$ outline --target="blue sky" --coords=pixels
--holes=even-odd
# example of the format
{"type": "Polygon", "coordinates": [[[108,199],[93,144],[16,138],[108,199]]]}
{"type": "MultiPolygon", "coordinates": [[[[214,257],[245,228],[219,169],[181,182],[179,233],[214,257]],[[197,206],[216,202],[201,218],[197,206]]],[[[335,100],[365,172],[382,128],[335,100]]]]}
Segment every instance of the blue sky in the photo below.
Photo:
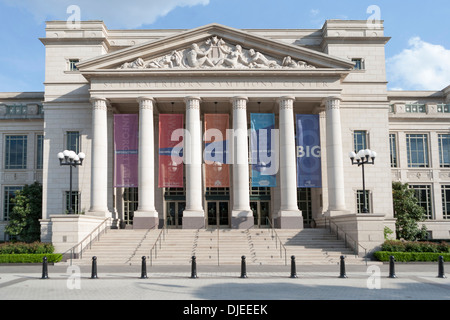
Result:
{"type": "Polygon", "coordinates": [[[440,90],[450,84],[450,0],[417,1],[391,0],[317,0],[313,1],[289,0],[127,0],[0,0],[0,19],[1,29],[0,38],[2,45],[0,52],[0,92],[17,91],[44,91],[45,49],[39,38],[45,37],[45,20],[67,20],[73,12],[66,13],[69,5],[77,5],[80,9],[81,20],[103,20],[109,29],[149,28],[161,29],[170,28],[192,28],[215,22],[235,28],[270,28],[281,29],[285,28],[316,29],[321,28],[327,19],[368,20],[378,12],[368,11],[369,6],[378,6],[381,20],[384,20],[385,35],[393,38],[386,46],[388,89],[419,90],[440,90]]]}

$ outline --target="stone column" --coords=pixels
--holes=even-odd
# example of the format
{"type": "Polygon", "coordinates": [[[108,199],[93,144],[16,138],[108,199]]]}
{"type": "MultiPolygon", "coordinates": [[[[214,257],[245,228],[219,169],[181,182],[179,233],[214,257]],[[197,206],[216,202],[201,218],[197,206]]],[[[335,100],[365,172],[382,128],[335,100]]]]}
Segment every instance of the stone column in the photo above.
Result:
{"type": "Polygon", "coordinates": [[[233,193],[233,202],[231,220],[231,228],[248,228],[253,227],[254,223],[253,213],[250,208],[249,174],[247,125],[247,113],[246,106],[248,99],[244,97],[235,97],[232,99],[233,109],[233,137],[232,141],[233,159],[233,183],[232,187],[233,193]]]}
{"type": "Polygon", "coordinates": [[[327,160],[328,197],[329,207],[327,212],[330,216],[338,214],[346,213],[345,197],[344,180],[343,158],[341,125],[340,112],[340,103],[341,99],[338,97],[329,97],[325,99],[326,115],[326,138],[327,160]]]}
{"type": "Polygon", "coordinates": [[[200,110],[200,103],[201,99],[198,97],[185,97],[186,109],[186,128],[184,140],[184,156],[186,184],[186,205],[182,221],[184,229],[193,229],[204,228],[205,224],[205,216],[203,208],[202,177],[202,140],[201,133],[200,110]]]}
{"type": "Polygon", "coordinates": [[[103,98],[92,98],[91,101],[93,107],[92,116],[92,125],[91,168],[91,207],[89,211],[90,215],[106,217],[111,217],[111,214],[108,209],[108,147],[107,104],[107,100],[103,98]]]}
{"type": "Polygon", "coordinates": [[[280,210],[278,214],[278,227],[286,229],[303,229],[303,218],[301,212],[298,208],[297,201],[297,186],[296,163],[296,152],[295,137],[294,116],[293,109],[294,97],[282,97],[278,99],[279,107],[279,129],[280,139],[279,146],[280,164],[279,168],[280,172],[280,186],[281,198],[280,210]]]}
{"type": "Polygon", "coordinates": [[[139,146],[138,177],[139,181],[138,192],[138,208],[133,217],[133,229],[147,229],[159,226],[158,213],[155,209],[154,201],[155,195],[155,190],[154,167],[156,162],[154,155],[154,124],[153,113],[154,99],[147,97],[138,97],[139,107],[139,146]]]}

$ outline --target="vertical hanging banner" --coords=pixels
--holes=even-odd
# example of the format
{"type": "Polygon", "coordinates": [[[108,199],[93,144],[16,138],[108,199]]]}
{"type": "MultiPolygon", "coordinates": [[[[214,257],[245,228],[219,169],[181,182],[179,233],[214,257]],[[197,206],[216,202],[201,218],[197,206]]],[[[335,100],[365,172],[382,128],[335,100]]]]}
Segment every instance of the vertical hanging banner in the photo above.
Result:
{"type": "Polygon", "coordinates": [[[114,153],[115,157],[114,180],[114,187],[138,187],[138,133],[139,123],[137,114],[114,114],[114,153]]]}
{"type": "Polygon", "coordinates": [[[161,188],[166,187],[179,188],[183,188],[183,155],[184,129],[183,114],[159,114],[159,181],[158,186],[161,188]]]}
{"type": "Polygon", "coordinates": [[[204,121],[205,131],[204,135],[205,147],[204,153],[205,169],[205,187],[230,187],[230,182],[228,159],[228,150],[227,129],[229,129],[229,114],[204,114],[204,121]]]}
{"type": "Polygon", "coordinates": [[[321,166],[320,126],[319,121],[319,115],[312,115],[310,114],[306,115],[296,114],[296,120],[297,132],[296,139],[297,173],[297,188],[318,188],[322,187],[321,166]]]}
{"type": "Polygon", "coordinates": [[[268,114],[258,113],[256,114],[251,114],[251,141],[252,187],[276,187],[276,176],[278,169],[278,155],[276,150],[277,136],[275,128],[275,114],[268,114]]]}

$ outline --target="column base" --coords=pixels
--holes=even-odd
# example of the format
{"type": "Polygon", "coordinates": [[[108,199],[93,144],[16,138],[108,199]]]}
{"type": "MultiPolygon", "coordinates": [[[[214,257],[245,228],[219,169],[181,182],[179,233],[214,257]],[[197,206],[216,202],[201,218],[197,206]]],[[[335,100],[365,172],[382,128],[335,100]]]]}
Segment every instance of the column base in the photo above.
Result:
{"type": "Polygon", "coordinates": [[[275,225],[277,228],[284,229],[304,229],[302,212],[299,210],[280,210],[276,219],[275,220],[275,225]]]}
{"type": "Polygon", "coordinates": [[[184,212],[183,210],[182,224],[182,228],[185,229],[200,229],[205,228],[205,216],[204,211],[200,210],[185,210],[184,212]]]}
{"type": "Polygon", "coordinates": [[[158,213],[157,211],[136,211],[134,212],[133,221],[133,229],[149,229],[153,228],[157,229],[159,224],[159,220],[158,213]]]}
{"type": "Polygon", "coordinates": [[[88,216],[102,217],[107,218],[112,218],[112,213],[110,211],[106,210],[105,211],[101,210],[90,210],[85,214],[88,216]]]}
{"type": "Polygon", "coordinates": [[[232,210],[231,223],[231,228],[234,229],[246,229],[254,227],[254,221],[253,212],[250,210],[232,210]]]}
{"type": "Polygon", "coordinates": [[[325,212],[324,215],[328,217],[334,217],[338,216],[347,215],[351,213],[350,211],[346,210],[329,210],[325,212]]]}

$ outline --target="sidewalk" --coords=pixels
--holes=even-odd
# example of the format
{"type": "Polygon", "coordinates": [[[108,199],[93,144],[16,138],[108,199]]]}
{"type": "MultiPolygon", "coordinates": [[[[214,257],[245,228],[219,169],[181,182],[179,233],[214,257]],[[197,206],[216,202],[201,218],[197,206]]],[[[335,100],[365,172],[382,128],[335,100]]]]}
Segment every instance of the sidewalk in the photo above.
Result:
{"type": "Polygon", "coordinates": [[[181,300],[189,307],[188,300],[242,300],[246,301],[257,300],[433,300],[450,300],[450,278],[437,278],[438,272],[437,263],[426,263],[408,264],[396,263],[395,270],[396,278],[389,278],[389,264],[370,264],[366,266],[347,265],[345,271],[348,278],[340,278],[340,265],[296,265],[297,278],[290,278],[290,266],[247,266],[247,278],[241,278],[240,265],[226,266],[205,266],[197,265],[197,278],[192,280],[190,266],[147,266],[147,279],[141,279],[141,266],[97,266],[98,279],[91,279],[91,266],[70,266],[66,264],[48,265],[48,279],[42,279],[42,265],[0,265],[0,300],[181,300]]]}

